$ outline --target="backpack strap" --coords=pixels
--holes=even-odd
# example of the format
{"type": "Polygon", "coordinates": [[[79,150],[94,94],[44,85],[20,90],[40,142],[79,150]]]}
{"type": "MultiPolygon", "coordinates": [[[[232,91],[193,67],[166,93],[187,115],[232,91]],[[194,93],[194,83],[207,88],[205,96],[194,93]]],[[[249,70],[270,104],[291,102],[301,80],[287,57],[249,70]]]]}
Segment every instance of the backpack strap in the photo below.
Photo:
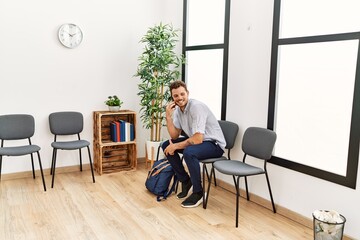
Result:
{"type": "Polygon", "coordinates": [[[150,175],[152,176],[155,176],[161,172],[161,171],[171,165],[169,164],[167,164],[163,166],[161,168],[157,169],[158,170],[154,172],[150,175]]]}
{"type": "Polygon", "coordinates": [[[169,161],[165,161],[159,164],[154,168],[151,169],[149,173],[147,178],[149,178],[151,176],[155,176],[160,173],[163,169],[170,165],[168,162],[169,161]],[[163,165],[165,166],[162,166],[163,165]],[[161,168],[158,168],[159,167],[161,168]]]}
{"type": "Polygon", "coordinates": [[[159,202],[163,200],[167,200],[165,199],[174,191],[176,184],[178,180],[176,174],[174,174],[173,179],[173,183],[170,189],[165,193],[164,194],[163,196],[157,196],[157,201],[159,202]]]}

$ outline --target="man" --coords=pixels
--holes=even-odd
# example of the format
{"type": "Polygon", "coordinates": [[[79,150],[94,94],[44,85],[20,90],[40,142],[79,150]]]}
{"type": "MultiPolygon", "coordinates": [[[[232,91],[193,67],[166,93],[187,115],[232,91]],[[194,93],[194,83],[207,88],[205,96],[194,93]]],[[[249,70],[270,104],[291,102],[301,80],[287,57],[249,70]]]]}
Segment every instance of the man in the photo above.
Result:
{"type": "Polygon", "coordinates": [[[181,203],[182,207],[196,207],[201,204],[203,195],[202,190],[200,167],[199,160],[218,157],[222,156],[226,144],[225,139],[219,124],[214,115],[205,104],[197,100],[188,98],[189,93],[186,84],[179,80],[171,83],[170,90],[173,101],[166,106],[166,113],[167,129],[171,139],[163,143],[162,147],[179,180],[182,184],[182,190],[177,196],[179,199],[187,197],[191,187],[193,187],[193,193],[181,203]],[[182,153],[190,175],[186,172],[180,157],[178,153],[182,153]],[[189,137],[179,137],[183,131],[189,137]]]}

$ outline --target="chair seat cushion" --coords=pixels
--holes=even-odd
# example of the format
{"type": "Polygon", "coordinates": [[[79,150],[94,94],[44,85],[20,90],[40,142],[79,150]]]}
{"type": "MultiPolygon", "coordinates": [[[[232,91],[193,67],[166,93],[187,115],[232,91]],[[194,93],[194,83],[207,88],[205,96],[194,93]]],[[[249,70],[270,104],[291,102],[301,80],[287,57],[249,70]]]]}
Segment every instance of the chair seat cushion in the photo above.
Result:
{"type": "Polygon", "coordinates": [[[229,160],[225,161],[223,160],[221,161],[216,161],[214,164],[214,168],[218,170],[219,172],[230,175],[239,176],[244,176],[255,175],[264,173],[264,169],[250,165],[238,160],[229,160]]]}
{"type": "Polygon", "coordinates": [[[213,163],[220,160],[226,160],[228,159],[224,156],[223,156],[216,158],[212,158],[201,160],[199,160],[200,162],[205,164],[209,163],[213,163]]]}
{"type": "Polygon", "coordinates": [[[90,143],[88,141],[84,140],[77,140],[75,141],[69,141],[63,142],[61,141],[57,142],[53,142],[51,145],[53,148],[65,150],[73,150],[82,148],[90,145],[90,143]]]}
{"type": "Polygon", "coordinates": [[[39,146],[35,145],[25,145],[25,146],[7,147],[0,148],[0,155],[5,156],[20,156],[30,154],[36,152],[37,152],[41,149],[39,146]]]}

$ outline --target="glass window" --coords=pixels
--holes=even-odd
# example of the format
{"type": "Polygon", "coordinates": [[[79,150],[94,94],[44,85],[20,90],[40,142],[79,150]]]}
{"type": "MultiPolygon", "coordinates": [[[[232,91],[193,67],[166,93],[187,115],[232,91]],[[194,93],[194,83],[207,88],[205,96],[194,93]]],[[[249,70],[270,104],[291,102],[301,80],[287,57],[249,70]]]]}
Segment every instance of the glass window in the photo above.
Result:
{"type": "Polygon", "coordinates": [[[359,11],[360,9],[360,0],[281,0],[281,15],[280,38],[286,38],[321,35],[330,34],[350,32],[355,32],[359,31],[360,17],[359,11]]]}
{"type": "Polygon", "coordinates": [[[201,101],[205,103],[210,106],[212,111],[218,119],[221,119],[221,112],[222,80],[222,69],[223,49],[216,49],[214,50],[209,50],[189,51],[187,55],[187,79],[191,79],[193,80],[188,82],[188,85],[190,97],[201,101]]]}
{"type": "Polygon", "coordinates": [[[279,59],[278,84],[279,88],[277,93],[276,106],[275,127],[278,137],[274,155],[282,158],[291,159],[297,162],[345,176],[347,161],[339,161],[339,159],[347,160],[348,148],[348,142],[350,135],[350,127],[355,76],[358,41],[351,41],[339,41],[333,42],[290,45],[284,45],[279,48],[279,59]],[[326,159],[327,165],[322,161],[326,159]]]}
{"type": "Polygon", "coordinates": [[[188,6],[187,29],[188,30],[187,37],[187,45],[192,46],[210,44],[216,44],[224,42],[224,33],[225,11],[225,0],[188,0],[188,6]],[[198,16],[201,14],[201,17],[198,16]]]}
{"type": "Polygon", "coordinates": [[[230,8],[230,0],[184,0],[184,14],[183,39],[186,39],[184,44],[183,51],[186,58],[186,65],[183,72],[183,79],[187,84],[189,88],[191,98],[197,99],[207,104],[218,119],[225,119],[226,113],[227,70],[228,68],[228,52],[230,8]]]}
{"type": "Polygon", "coordinates": [[[359,153],[360,127],[360,66],[359,62],[360,18],[356,10],[360,9],[360,1],[350,0],[343,1],[337,0],[320,0],[316,1],[304,0],[275,0],[273,37],[271,62],[268,128],[273,129],[277,132],[278,137],[273,156],[269,162],[346,186],[356,189],[356,183],[359,153]]]}

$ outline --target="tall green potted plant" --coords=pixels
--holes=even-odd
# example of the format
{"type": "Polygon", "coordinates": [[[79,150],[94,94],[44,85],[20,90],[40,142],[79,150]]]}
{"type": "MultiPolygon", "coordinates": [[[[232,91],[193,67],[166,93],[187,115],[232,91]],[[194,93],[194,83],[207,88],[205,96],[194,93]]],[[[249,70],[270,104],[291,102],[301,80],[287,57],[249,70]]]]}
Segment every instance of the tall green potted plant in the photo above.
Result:
{"type": "Polygon", "coordinates": [[[138,84],[140,100],[140,118],[142,121],[145,128],[150,130],[150,141],[156,142],[161,141],[161,129],[165,121],[165,107],[171,96],[168,87],[171,81],[179,79],[180,75],[180,67],[184,62],[184,58],[180,55],[179,57],[175,52],[175,48],[178,41],[178,34],[179,30],[174,29],[171,24],[163,24],[161,23],[149,28],[147,32],[142,38],[140,42],[145,44],[143,51],[139,58],[139,63],[136,76],[140,78],[140,84],[138,84]]]}
{"type": "Polygon", "coordinates": [[[139,65],[135,76],[140,77],[141,82],[138,86],[139,90],[138,94],[140,98],[141,113],[140,117],[146,129],[151,129],[150,139],[152,141],[161,141],[161,130],[164,120],[165,106],[170,98],[170,93],[168,87],[169,83],[180,78],[180,67],[183,62],[183,58],[174,52],[178,38],[177,31],[170,25],[161,23],[150,28],[142,38],[140,42],[145,44],[144,50],[139,59],[139,65]]]}

